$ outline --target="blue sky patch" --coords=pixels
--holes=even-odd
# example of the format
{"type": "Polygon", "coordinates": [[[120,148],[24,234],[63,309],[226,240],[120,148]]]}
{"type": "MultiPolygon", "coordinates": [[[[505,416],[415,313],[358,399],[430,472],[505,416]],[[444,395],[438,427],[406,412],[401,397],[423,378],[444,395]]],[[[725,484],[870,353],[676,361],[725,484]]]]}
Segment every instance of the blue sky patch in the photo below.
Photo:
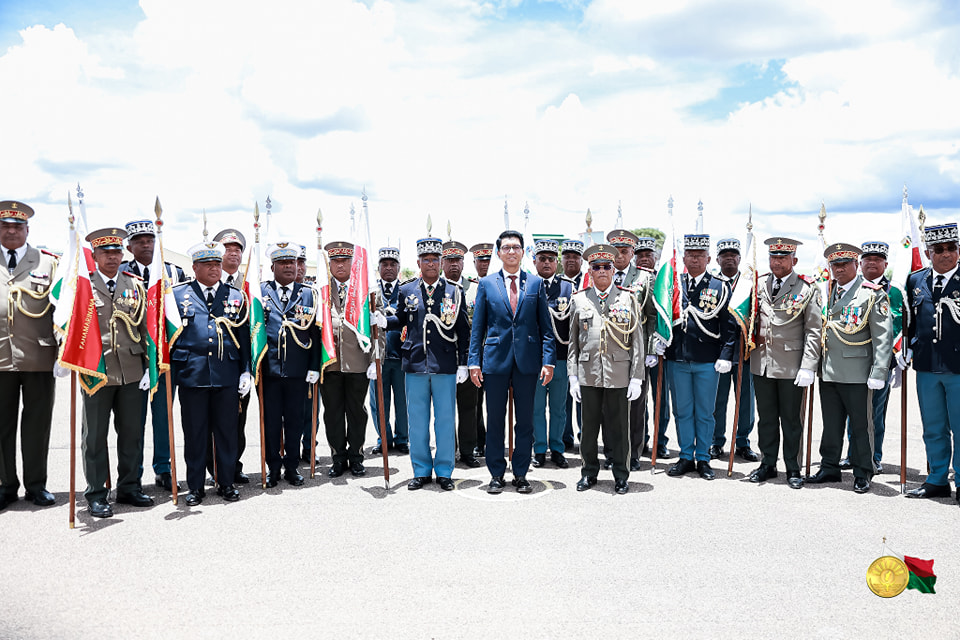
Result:
{"type": "Polygon", "coordinates": [[[135,25],[146,17],[136,0],[3,0],[0,12],[0,56],[10,47],[21,44],[20,30],[39,24],[52,28],[61,22],[73,29],[80,39],[116,29],[131,31],[135,25]]]}
{"type": "Polygon", "coordinates": [[[755,103],[772,96],[793,84],[787,80],[782,70],[785,59],[769,60],[765,65],[747,63],[734,66],[727,75],[727,86],[721,89],[713,99],[693,105],[687,110],[692,117],[707,120],[723,120],[745,103],[755,103]]]}

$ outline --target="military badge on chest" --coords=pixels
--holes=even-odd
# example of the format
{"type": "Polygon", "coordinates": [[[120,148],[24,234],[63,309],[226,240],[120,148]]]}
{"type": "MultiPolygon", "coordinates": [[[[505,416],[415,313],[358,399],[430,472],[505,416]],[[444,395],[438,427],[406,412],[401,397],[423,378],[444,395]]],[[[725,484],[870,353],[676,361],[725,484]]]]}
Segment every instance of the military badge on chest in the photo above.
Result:
{"type": "Polygon", "coordinates": [[[455,318],[456,306],[455,302],[449,293],[445,293],[444,297],[441,302],[440,317],[442,322],[447,325],[452,324],[455,318]]]}
{"type": "Polygon", "coordinates": [[[846,305],[841,310],[841,314],[840,321],[849,329],[855,328],[859,325],[862,318],[862,308],[854,305],[846,305]]]}
{"type": "Polygon", "coordinates": [[[558,297],[556,300],[556,308],[559,313],[564,313],[568,309],[569,305],[569,299],[565,297],[558,297]]]}
{"type": "Polygon", "coordinates": [[[299,322],[304,322],[312,318],[313,312],[313,307],[309,306],[301,305],[295,305],[293,309],[294,313],[294,318],[299,322]]]}
{"type": "Polygon", "coordinates": [[[223,315],[227,318],[234,320],[238,318],[240,313],[240,309],[242,305],[242,301],[238,299],[226,299],[223,304],[224,308],[223,315]]]}
{"type": "Polygon", "coordinates": [[[783,303],[783,309],[789,316],[799,312],[803,306],[804,298],[803,294],[795,294],[785,299],[783,303]]]}
{"type": "Polygon", "coordinates": [[[631,320],[631,310],[629,304],[617,300],[610,308],[608,313],[611,321],[619,325],[628,325],[631,320]]]}
{"type": "Polygon", "coordinates": [[[413,321],[415,315],[419,308],[420,304],[419,297],[415,294],[409,294],[405,299],[405,305],[409,315],[409,321],[413,321]]]}
{"type": "Polygon", "coordinates": [[[716,308],[718,304],[718,292],[714,289],[706,288],[700,291],[700,297],[698,306],[706,312],[710,312],[716,308]]]}

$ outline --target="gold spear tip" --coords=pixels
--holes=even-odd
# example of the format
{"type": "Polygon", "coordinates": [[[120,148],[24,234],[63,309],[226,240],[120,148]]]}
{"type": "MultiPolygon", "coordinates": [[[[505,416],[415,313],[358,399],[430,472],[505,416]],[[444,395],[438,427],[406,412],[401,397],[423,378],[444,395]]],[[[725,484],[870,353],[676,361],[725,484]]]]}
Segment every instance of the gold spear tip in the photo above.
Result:
{"type": "Polygon", "coordinates": [[[432,219],[430,214],[428,214],[427,219],[427,233],[428,237],[431,234],[432,230],[432,219]]]}
{"type": "Polygon", "coordinates": [[[318,226],[321,226],[323,218],[322,213],[320,208],[318,208],[317,214],[317,218],[316,216],[318,226]]]}
{"type": "Polygon", "coordinates": [[[259,218],[259,214],[260,216],[258,202],[255,202],[254,219],[256,222],[259,218]]]}
{"type": "Polygon", "coordinates": [[[155,203],[155,208],[154,206],[155,214],[157,219],[161,219],[160,218],[162,214],[162,208],[158,196],[156,196],[155,203]]]}

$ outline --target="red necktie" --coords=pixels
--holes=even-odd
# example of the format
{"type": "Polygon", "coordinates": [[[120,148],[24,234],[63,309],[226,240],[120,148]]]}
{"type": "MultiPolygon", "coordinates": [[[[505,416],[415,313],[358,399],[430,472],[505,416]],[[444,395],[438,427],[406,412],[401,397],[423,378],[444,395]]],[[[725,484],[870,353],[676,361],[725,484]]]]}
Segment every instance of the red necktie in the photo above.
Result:
{"type": "Polygon", "coordinates": [[[516,282],[518,276],[512,275],[508,277],[511,279],[510,292],[510,301],[512,312],[515,316],[518,304],[518,290],[516,282]]]}

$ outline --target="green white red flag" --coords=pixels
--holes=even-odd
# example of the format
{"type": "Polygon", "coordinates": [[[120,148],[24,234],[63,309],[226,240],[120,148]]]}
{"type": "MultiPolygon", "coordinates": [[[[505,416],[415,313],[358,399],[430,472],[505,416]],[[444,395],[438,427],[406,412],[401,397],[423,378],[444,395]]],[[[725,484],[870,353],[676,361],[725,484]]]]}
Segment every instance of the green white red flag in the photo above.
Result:
{"type": "Polygon", "coordinates": [[[891,284],[889,293],[891,317],[895,336],[894,352],[901,351],[902,345],[903,313],[907,279],[912,272],[928,266],[923,242],[912,206],[908,204],[907,191],[905,186],[901,209],[901,240],[895,247],[891,284]]]}
{"type": "Polygon", "coordinates": [[[318,248],[316,283],[317,287],[316,314],[316,322],[321,332],[321,382],[325,368],[337,361],[337,356],[331,316],[331,289],[327,254],[322,248],[318,248]]]}
{"type": "Polygon", "coordinates": [[[146,313],[148,338],[148,366],[150,385],[149,399],[152,400],[159,384],[160,377],[170,369],[170,356],[169,352],[171,339],[178,334],[182,327],[182,321],[174,296],[163,258],[162,227],[160,204],[158,198],[154,207],[157,213],[156,230],[156,244],[149,270],[150,276],[147,285],[146,313]]]}
{"type": "Polygon", "coordinates": [[[729,306],[729,310],[741,329],[749,352],[754,347],[752,336],[758,301],[756,293],[758,279],[756,265],[756,243],[751,224],[749,228],[746,240],[746,247],[743,255],[747,257],[747,263],[746,268],[739,277],[732,292],[729,306]]]}
{"type": "Polygon", "coordinates": [[[677,271],[677,255],[672,214],[672,197],[669,206],[669,217],[668,224],[654,285],[654,302],[657,313],[657,320],[654,331],[666,345],[670,345],[673,337],[673,327],[679,321],[680,313],[680,292],[677,271]]]}
{"type": "Polygon", "coordinates": [[[367,353],[371,345],[370,309],[369,302],[369,284],[372,280],[373,263],[370,258],[370,246],[369,220],[367,208],[367,197],[365,192],[362,197],[363,203],[360,218],[353,223],[353,238],[354,252],[347,295],[344,306],[344,316],[343,323],[356,334],[360,347],[367,353]]]}
{"type": "MultiPolygon", "coordinates": [[[[259,230],[257,230],[255,243],[251,249],[244,281],[244,293],[248,296],[249,310],[249,324],[251,344],[251,365],[255,383],[259,381],[260,363],[266,354],[267,346],[267,338],[261,282],[261,269],[260,262],[261,256],[259,240],[259,230]]],[[[258,204],[256,205],[257,211],[255,215],[255,220],[259,218],[258,204]]],[[[259,225],[259,221],[255,221],[255,227],[259,225]]]]}

